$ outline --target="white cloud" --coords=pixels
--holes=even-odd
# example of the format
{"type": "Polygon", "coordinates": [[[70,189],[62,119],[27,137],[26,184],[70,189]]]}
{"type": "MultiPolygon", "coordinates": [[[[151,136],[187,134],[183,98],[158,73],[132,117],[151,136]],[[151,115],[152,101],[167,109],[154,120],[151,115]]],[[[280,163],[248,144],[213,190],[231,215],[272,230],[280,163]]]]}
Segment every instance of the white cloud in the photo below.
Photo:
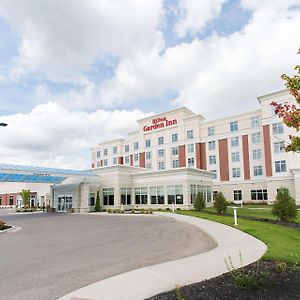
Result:
{"type": "Polygon", "coordinates": [[[0,137],[1,141],[0,150],[1,156],[0,161],[4,163],[27,164],[54,167],[77,168],[90,168],[90,148],[97,146],[98,143],[111,139],[123,137],[126,133],[138,129],[136,121],[148,115],[138,110],[129,111],[123,110],[110,111],[100,110],[90,113],[79,111],[75,111],[71,112],[55,103],[46,103],[35,107],[29,114],[17,114],[9,116],[2,116],[0,120],[9,124],[7,127],[0,130],[0,137]]]}
{"type": "Polygon", "coordinates": [[[129,56],[153,47],[161,48],[163,44],[162,35],[158,29],[163,13],[162,0],[129,0],[125,1],[93,0],[79,0],[75,1],[71,0],[45,0],[41,1],[31,0],[1,0],[0,5],[0,15],[7,19],[20,35],[19,55],[15,61],[15,65],[11,73],[13,77],[17,78],[29,72],[43,72],[51,79],[57,81],[82,81],[82,71],[87,70],[94,61],[107,55],[119,57],[129,56]]]}
{"type": "Polygon", "coordinates": [[[221,10],[222,6],[227,0],[203,0],[199,1],[191,0],[180,0],[178,5],[178,9],[179,19],[175,27],[175,31],[179,37],[185,37],[188,33],[195,34],[199,32],[204,28],[208,21],[212,20],[218,16],[221,10]]]}

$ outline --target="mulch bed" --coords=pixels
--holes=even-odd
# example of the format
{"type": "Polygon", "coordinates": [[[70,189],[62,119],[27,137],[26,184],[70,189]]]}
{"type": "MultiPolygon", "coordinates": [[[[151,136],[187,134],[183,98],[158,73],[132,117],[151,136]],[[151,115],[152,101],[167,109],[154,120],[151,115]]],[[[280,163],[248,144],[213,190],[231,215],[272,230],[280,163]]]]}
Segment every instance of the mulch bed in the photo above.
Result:
{"type": "MultiPolygon", "coordinates": [[[[247,289],[241,288],[235,284],[231,274],[227,273],[212,279],[179,288],[179,289],[157,295],[147,300],[157,300],[214,300],[218,299],[227,300],[270,300],[279,299],[281,300],[300,299],[300,271],[299,267],[294,267],[290,264],[287,269],[280,267],[281,265],[273,261],[260,261],[243,268],[243,272],[265,272],[266,276],[261,287],[258,287],[254,289],[247,289]]],[[[288,266],[284,264],[283,266],[288,266]]]]}
{"type": "Polygon", "coordinates": [[[0,232],[2,230],[6,230],[12,228],[12,226],[6,225],[4,225],[4,226],[0,228],[0,232]]]}

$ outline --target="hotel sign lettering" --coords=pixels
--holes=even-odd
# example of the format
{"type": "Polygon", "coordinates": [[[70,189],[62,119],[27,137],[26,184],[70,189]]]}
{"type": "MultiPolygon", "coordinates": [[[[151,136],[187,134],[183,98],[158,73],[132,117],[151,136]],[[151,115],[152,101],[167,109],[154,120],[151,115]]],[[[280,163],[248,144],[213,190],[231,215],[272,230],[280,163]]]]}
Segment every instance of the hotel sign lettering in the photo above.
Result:
{"type": "Polygon", "coordinates": [[[147,125],[143,127],[143,131],[146,132],[163,128],[174,125],[177,125],[177,119],[169,120],[164,116],[165,117],[161,117],[153,119],[151,125],[147,125]]]}

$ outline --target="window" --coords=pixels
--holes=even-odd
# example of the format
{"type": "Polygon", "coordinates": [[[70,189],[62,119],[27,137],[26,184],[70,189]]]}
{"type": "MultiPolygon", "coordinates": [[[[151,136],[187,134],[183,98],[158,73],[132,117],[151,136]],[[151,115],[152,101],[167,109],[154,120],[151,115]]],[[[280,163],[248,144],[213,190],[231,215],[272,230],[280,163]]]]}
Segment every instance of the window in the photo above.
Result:
{"type": "Polygon", "coordinates": [[[216,179],[217,177],[217,170],[216,169],[212,169],[212,170],[209,171],[213,173],[214,173],[213,179],[216,179]]]}
{"type": "Polygon", "coordinates": [[[239,146],[239,137],[235,137],[231,138],[231,147],[235,147],[239,146]]]}
{"type": "Polygon", "coordinates": [[[103,165],[106,166],[108,166],[108,160],[106,159],[103,160],[103,165]]]}
{"type": "Polygon", "coordinates": [[[134,160],[136,163],[139,159],[139,154],[134,154],[134,160]]]}
{"type": "MultiPolygon", "coordinates": [[[[9,196],[9,205],[14,205],[14,197],[13,196],[9,196]]],[[[30,206],[35,206],[33,205],[32,205],[30,206]]]]}
{"type": "Polygon", "coordinates": [[[151,204],[164,204],[164,187],[162,186],[158,186],[156,187],[150,187],[150,192],[151,204]]]}
{"type": "Polygon", "coordinates": [[[188,144],[187,147],[187,152],[190,153],[194,153],[194,144],[188,144]]]}
{"type": "Polygon", "coordinates": [[[262,150],[260,149],[254,149],[252,152],[253,161],[254,160],[258,160],[262,158],[262,150]]]}
{"type": "Polygon", "coordinates": [[[263,189],[259,190],[251,190],[251,200],[268,200],[268,194],[266,189],[263,189]]]}
{"type": "Polygon", "coordinates": [[[191,185],[190,188],[191,193],[190,195],[191,199],[191,203],[194,203],[194,201],[196,197],[197,194],[200,193],[205,201],[208,202],[212,201],[211,200],[211,190],[209,186],[193,185],[191,185]]]}
{"type": "Polygon", "coordinates": [[[151,163],[146,163],[146,167],[147,169],[151,169],[152,167],[151,163]]]}
{"type": "Polygon", "coordinates": [[[172,142],[177,142],[178,140],[178,135],[179,134],[175,133],[173,134],[172,135],[172,142]]]}
{"type": "Polygon", "coordinates": [[[0,197],[0,207],[2,204],[2,197],[0,197]]]}
{"type": "Polygon", "coordinates": [[[151,140],[149,139],[148,138],[145,142],[146,147],[151,147],[151,140]]]}
{"type": "Polygon", "coordinates": [[[274,135],[279,134],[283,134],[284,132],[283,123],[277,123],[273,124],[273,133],[274,135]]]}
{"type": "Polygon", "coordinates": [[[134,150],[138,150],[138,142],[135,142],[134,145],[134,150]]]}
{"type": "Polygon", "coordinates": [[[242,199],[242,190],[235,190],[233,191],[234,195],[234,201],[241,201],[242,199]]]}
{"type": "Polygon", "coordinates": [[[188,158],[188,167],[194,167],[194,158],[188,158]]]}
{"type": "Polygon", "coordinates": [[[259,176],[263,175],[263,170],[261,165],[257,166],[255,166],[253,167],[254,175],[255,176],[259,176]]]}
{"type": "Polygon", "coordinates": [[[208,136],[211,136],[215,135],[215,128],[213,125],[212,127],[208,127],[208,136]]]}
{"type": "Polygon", "coordinates": [[[108,155],[108,149],[104,149],[104,156],[108,155]]]}
{"type": "Polygon", "coordinates": [[[232,162],[239,162],[240,160],[240,153],[238,152],[233,152],[232,155],[232,162]]]}
{"type": "Polygon", "coordinates": [[[114,157],[113,160],[113,165],[116,165],[117,163],[117,157],[114,157]]]}
{"type": "Polygon", "coordinates": [[[151,159],[151,152],[146,152],[146,159],[151,159]]]}
{"type": "Polygon", "coordinates": [[[163,158],[164,156],[164,149],[159,149],[158,152],[158,156],[159,158],[163,158]]]}
{"type": "Polygon", "coordinates": [[[230,122],[230,131],[233,132],[238,131],[238,122],[236,121],[232,121],[234,122],[230,122]]]}
{"type": "Polygon", "coordinates": [[[251,137],[252,135],[252,144],[256,144],[261,142],[261,136],[260,132],[256,133],[252,133],[251,137]]]}
{"type": "Polygon", "coordinates": [[[209,140],[208,145],[209,150],[215,150],[216,146],[216,145],[215,141],[210,141],[209,140]]]}
{"type": "Polygon", "coordinates": [[[125,164],[129,164],[129,156],[125,156],[125,164]]]}
{"type": "Polygon", "coordinates": [[[119,149],[115,146],[114,148],[113,146],[113,154],[117,154],[117,149],[119,149]]]}
{"type": "Polygon", "coordinates": [[[129,152],[129,145],[125,145],[124,149],[126,149],[124,151],[126,152],[124,153],[129,152]]]}
{"type": "Polygon", "coordinates": [[[187,139],[193,139],[193,130],[188,130],[187,133],[187,139]]]}
{"type": "Polygon", "coordinates": [[[97,161],[97,168],[99,168],[101,166],[100,161],[97,161]]]}
{"type": "Polygon", "coordinates": [[[147,204],[148,202],[147,197],[148,199],[148,192],[147,187],[137,187],[139,188],[135,188],[135,204],[147,204]]]}
{"type": "Polygon", "coordinates": [[[164,144],[164,138],[163,137],[159,137],[158,140],[158,145],[160,145],[164,144]]]}
{"type": "Polygon", "coordinates": [[[173,156],[178,155],[178,147],[173,147],[171,148],[172,154],[173,156]]]}
{"type": "Polygon", "coordinates": [[[95,207],[95,193],[90,193],[89,200],[89,206],[93,207],[94,205],[95,207]]]}
{"type": "Polygon", "coordinates": [[[286,162],[285,160],[278,160],[280,161],[275,161],[275,172],[278,173],[285,172],[287,171],[286,162]]]}
{"type": "Polygon", "coordinates": [[[168,204],[173,204],[171,203],[178,204],[183,204],[183,186],[181,185],[170,185],[172,186],[167,186],[168,202],[168,204]]]}
{"type": "Polygon", "coordinates": [[[101,157],[100,156],[100,151],[97,151],[96,154],[97,158],[101,157]]]}
{"type": "Polygon", "coordinates": [[[232,177],[235,178],[240,178],[241,176],[240,168],[233,168],[232,171],[232,177]]]}
{"type": "Polygon", "coordinates": [[[252,129],[256,129],[260,127],[260,119],[257,115],[256,117],[252,117],[251,120],[251,127],[252,129]]]}
{"type": "Polygon", "coordinates": [[[209,164],[211,165],[216,164],[216,156],[215,155],[211,155],[210,157],[209,155],[209,164]]]}
{"type": "Polygon", "coordinates": [[[172,167],[174,168],[178,168],[179,166],[179,160],[173,160],[172,163],[172,167]]]}
{"type": "Polygon", "coordinates": [[[159,162],[159,170],[164,170],[165,168],[165,163],[163,162],[159,162]]]}
{"type": "Polygon", "coordinates": [[[121,187],[120,191],[121,195],[121,204],[124,205],[131,205],[131,188],[129,187],[121,187]]]}
{"type": "Polygon", "coordinates": [[[281,142],[275,142],[274,145],[274,153],[278,154],[279,153],[284,153],[285,151],[285,146],[283,141],[279,141],[281,142]]]}
{"type": "Polygon", "coordinates": [[[114,205],[114,188],[103,188],[103,205],[114,205]]]}

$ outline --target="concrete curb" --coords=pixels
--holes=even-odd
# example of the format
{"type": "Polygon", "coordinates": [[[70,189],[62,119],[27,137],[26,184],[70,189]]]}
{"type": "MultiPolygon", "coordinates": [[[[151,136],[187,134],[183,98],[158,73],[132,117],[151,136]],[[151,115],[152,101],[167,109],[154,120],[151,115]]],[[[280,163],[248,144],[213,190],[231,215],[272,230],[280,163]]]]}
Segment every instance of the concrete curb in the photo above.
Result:
{"type": "Polygon", "coordinates": [[[13,226],[11,228],[4,230],[0,230],[0,234],[5,233],[14,233],[20,231],[22,228],[23,227],[13,226]]]}
{"type": "Polygon", "coordinates": [[[185,258],[138,269],[111,277],[87,286],[72,292],[60,298],[62,300],[74,300],[78,299],[101,300],[138,300],[145,299],[160,293],[173,289],[177,286],[182,286],[194,283],[215,277],[227,272],[226,266],[224,262],[224,258],[230,255],[235,266],[241,267],[239,252],[242,252],[243,264],[246,265],[256,261],[266,252],[267,246],[259,240],[232,227],[211,221],[187,216],[168,213],[155,213],[162,216],[169,217],[184,222],[197,227],[214,239],[217,243],[217,247],[207,252],[185,258]]]}

